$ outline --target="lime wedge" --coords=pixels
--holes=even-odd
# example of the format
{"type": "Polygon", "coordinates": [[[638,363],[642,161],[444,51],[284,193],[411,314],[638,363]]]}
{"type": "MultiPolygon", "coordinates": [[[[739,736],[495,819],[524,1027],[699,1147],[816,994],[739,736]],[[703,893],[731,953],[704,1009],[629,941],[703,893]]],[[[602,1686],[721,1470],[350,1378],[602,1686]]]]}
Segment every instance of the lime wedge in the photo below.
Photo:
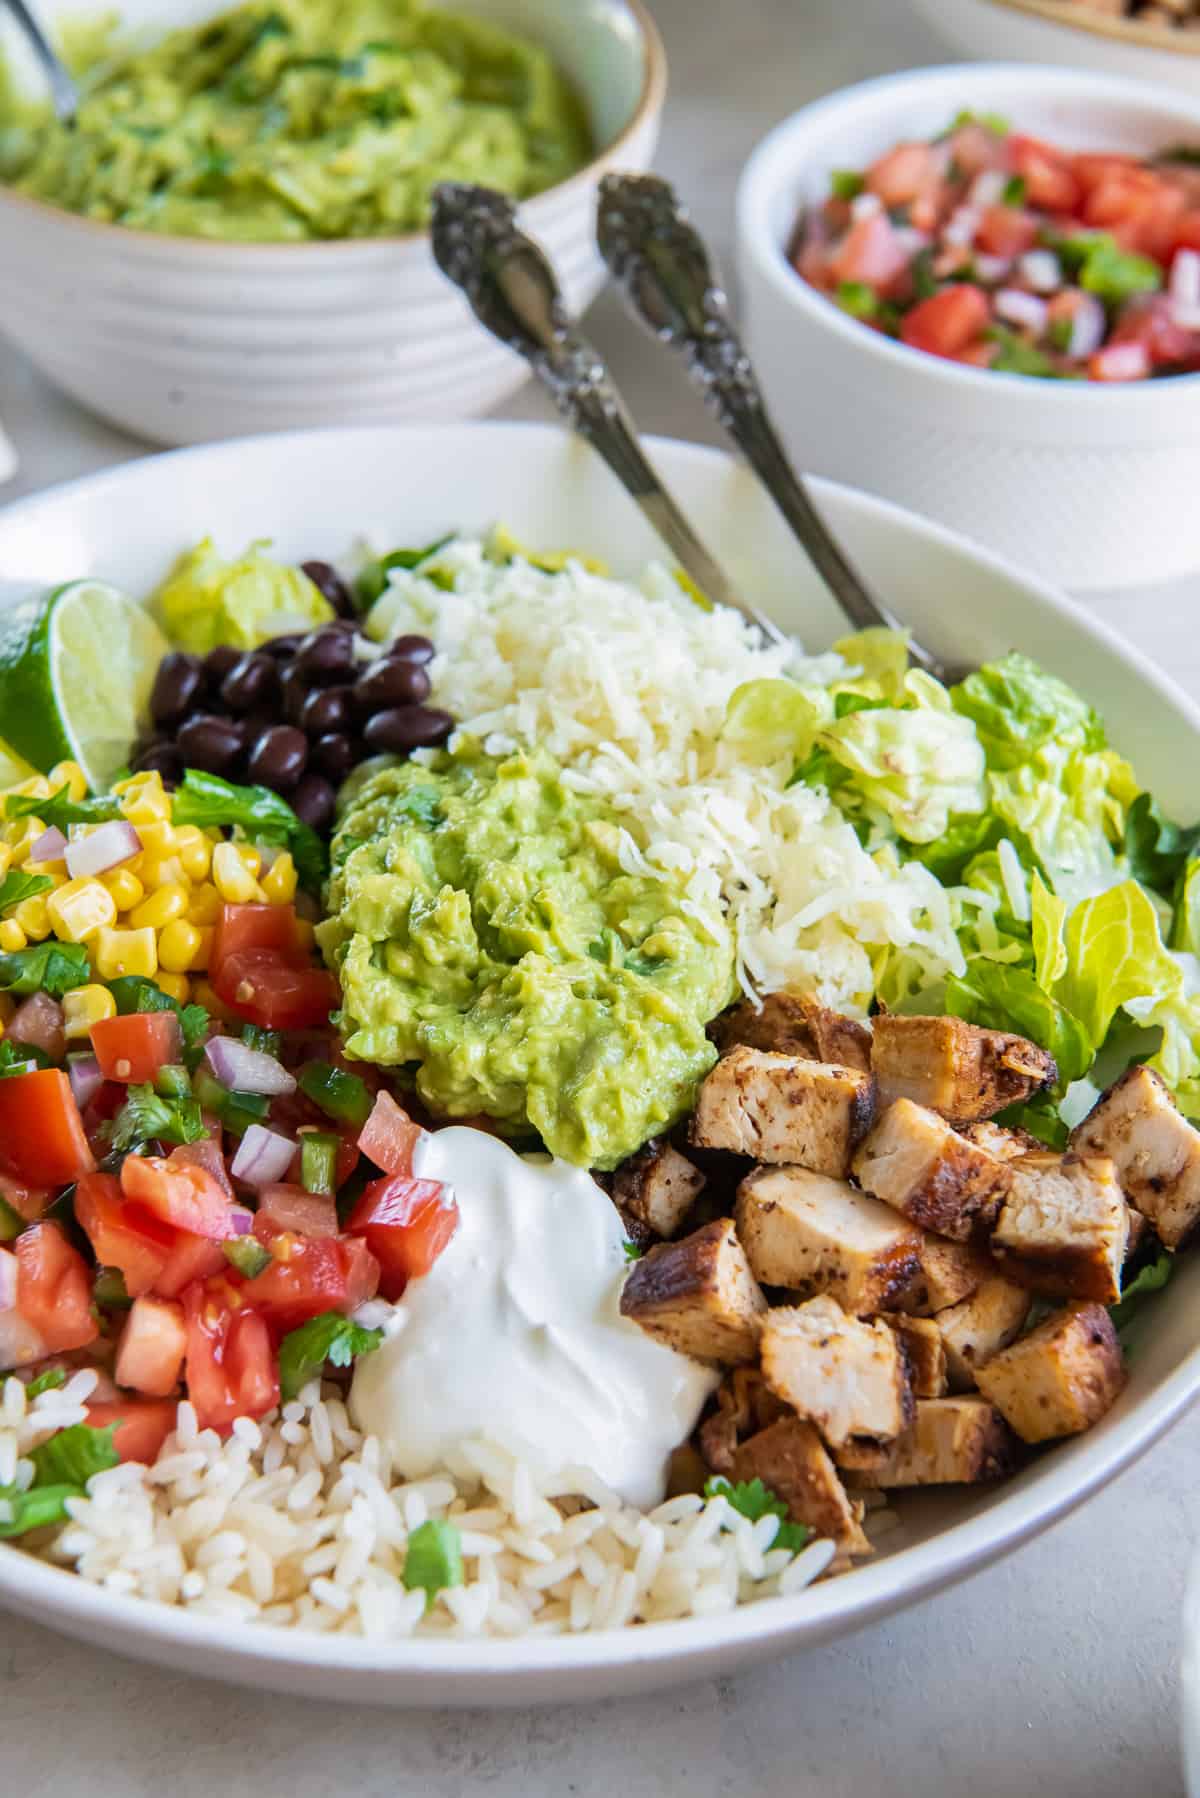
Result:
{"type": "Polygon", "coordinates": [[[97,580],[78,580],[20,606],[0,620],[0,724],[5,739],[0,749],[44,772],[64,758],[78,762],[94,792],[104,791],[125,762],[148,712],[149,698],[157,667],[169,644],[144,608],[117,588],[97,580]]]}

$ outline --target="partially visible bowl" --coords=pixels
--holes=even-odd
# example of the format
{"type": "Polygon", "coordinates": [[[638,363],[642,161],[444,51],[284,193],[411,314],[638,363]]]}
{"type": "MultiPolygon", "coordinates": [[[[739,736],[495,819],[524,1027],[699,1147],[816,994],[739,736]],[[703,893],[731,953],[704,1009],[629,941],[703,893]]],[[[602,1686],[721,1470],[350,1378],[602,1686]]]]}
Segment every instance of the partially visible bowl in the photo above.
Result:
{"type": "Polygon", "coordinates": [[[1149,81],[1161,81],[1200,94],[1200,30],[1184,31],[1108,15],[1072,0],[911,0],[915,8],[944,39],[970,56],[1062,64],[1074,69],[1118,74],[1149,81]]]}
{"type": "MultiPolygon", "coordinates": [[[[154,442],[174,445],[305,426],[449,420],[478,414],[513,391],[528,375],[521,360],[484,335],[433,261],[426,231],[388,238],[269,245],[169,237],[89,220],[0,187],[0,327],[59,386],[97,414],[154,442]]],[[[664,46],[641,0],[458,0],[462,10],[484,15],[546,46],[584,98],[599,151],[585,169],[526,203],[524,220],[556,261],[571,306],[582,309],[596,296],[604,274],[593,244],[594,199],[599,179],[609,168],[643,170],[653,155],[667,80],[664,46]]],[[[214,0],[124,0],[120,19],[137,30],[192,22],[217,10],[214,0]]],[[[38,13],[48,23],[81,15],[78,0],[41,0],[38,13]]],[[[13,27],[0,20],[0,48],[14,48],[13,27]]]]}
{"type": "Polygon", "coordinates": [[[1200,376],[1182,376],[1120,385],[1052,381],[975,369],[915,351],[856,322],[794,272],[785,252],[802,209],[826,196],[832,170],[861,168],[904,138],[932,138],[964,107],[1006,115],[1020,129],[1075,148],[1146,153],[1183,140],[1200,141],[1200,101],[1120,78],[1008,64],[976,64],[921,70],[853,86],[804,108],[774,130],[751,156],[738,195],[738,250],[747,338],[789,445],[804,468],[863,486],[965,533],[1068,587],[1083,589],[1168,579],[1200,565],[1200,376]]]}

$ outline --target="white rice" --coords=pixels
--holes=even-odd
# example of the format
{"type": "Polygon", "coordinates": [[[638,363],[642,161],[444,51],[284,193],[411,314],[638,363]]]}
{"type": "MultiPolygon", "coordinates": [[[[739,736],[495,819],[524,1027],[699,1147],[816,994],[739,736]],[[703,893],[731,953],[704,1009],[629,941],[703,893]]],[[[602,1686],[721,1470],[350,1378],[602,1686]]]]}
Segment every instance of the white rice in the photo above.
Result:
{"type": "MultiPolygon", "coordinates": [[[[677,1496],[645,1515],[624,1504],[586,1469],[572,1468],[540,1484],[528,1468],[492,1442],[465,1443],[452,1466],[420,1481],[397,1481],[380,1441],[355,1429],[338,1388],[312,1381],[296,1401],[257,1424],[240,1419],[227,1441],[199,1428],[192,1405],[180,1402],[176,1427],[153,1466],[126,1463],[91,1478],[88,1497],[69,1501],[70,1523],[25,1541],[30,1550],[109,1590],[212,1615],[380,1639],[567,1634],[726,1612],[743,1602],[797,1592],[827,1571],[836,1554],[832,1541],[812,1541],[797,1555],[773,1548],[776,1519],[744,1519],[721,1497],[677,1496]],[[452,1521],[460,1533],[465,1578],[426,1608],[425,1594],[405,1588],[402,1577],[410,1533],[430,1518],[452,1521]]],[[[0,1484],[8,1467],[22,1488],[34,1477],[30,1451],[56,1430],[86,1419],[83,1403],[96,1379],[89,1371],[27,1404],[23,1382],[10,1376],[0,1389],[0,1484]]]]}

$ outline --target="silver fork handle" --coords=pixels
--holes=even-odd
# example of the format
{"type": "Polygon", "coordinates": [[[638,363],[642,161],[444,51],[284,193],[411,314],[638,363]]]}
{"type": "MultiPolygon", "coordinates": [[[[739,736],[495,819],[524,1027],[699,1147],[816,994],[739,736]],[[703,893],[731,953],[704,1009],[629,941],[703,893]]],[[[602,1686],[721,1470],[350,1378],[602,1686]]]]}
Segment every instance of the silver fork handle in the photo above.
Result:
{"type": "Polygon", "coordinates": [[[53,49],[38,21],[23,0],[0,0],[0,4],[6,7],[25,36],[48,81],[55,115],[61,122],[71,122],[78,109],[79,97],[76,85],[65,65],[53,49]]]}

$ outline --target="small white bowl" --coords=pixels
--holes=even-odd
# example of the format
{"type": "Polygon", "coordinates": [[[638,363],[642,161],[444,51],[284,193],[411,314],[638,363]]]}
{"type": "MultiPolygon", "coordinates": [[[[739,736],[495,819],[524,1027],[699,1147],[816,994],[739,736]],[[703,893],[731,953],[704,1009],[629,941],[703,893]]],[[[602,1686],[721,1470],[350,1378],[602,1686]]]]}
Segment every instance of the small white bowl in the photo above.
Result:
{"type": "MultiPolygon", "coordinates": [[[[315,425],[442,421],[478,414],[511,393],[528,375],[523,361],[487,337],[433,260],[427,231],[387,238],[268,245],[161,236],[83,218],[0,187],[0,326],[56,384],[94,412],[147,439],[173,445],[315,425]]],[[[553,257],[571,306],[581,309],[595,297],[604,275],[593,241],[596,188],[608,168],[645,169],[654,151],[666,84],[665,51],[643,0],[465,0],[461,10],[482,14],[547,46],[585,100],[599,152],[586,168],[525,204],[522,220],[553,257]]],[[[119,16],[131,29],[164,29],[211,15],[217,0],[123,0],[119,16]]],[[[40,0],[39,15],[48,23],[80,15],[78,0],[40,0]]],[[[13,26],[0,19],[0,52],[16,49],[13,26]]]]}
{"type": "Polygon", "coordinates": [[[914,7],[945,40],[970,56],[1059,64],[1078,70],[1120,74],[1148,81],[1160,81],[1200,94],[1200,32],[1149,26],[1133,20],[1110,17],[1077,4],[1061,4],[1054,0],[911,0],[914,7]]]}
{"type": "Polygon", "coordinates": [[[931,138],[963,108],[1004,114],[1019,128],[1075,148],[1146,153],[1186,138],[1200,142],[1200,102],[1121,78],[1015,65],[979,64],[921,70],[855,86],[810,105],[780,125],[752,154],[738,193],[738,248],[746,337],[782,432],[802,467],[868,488],[973,537],[1065,586],[1084,589],[1169,579],[1200,564],[1200,375],[1121,385],[1047,381],[971,368],[919,352],[858,324],[796,273],[785,255],[800,211],[824,198],[833,169],[862,167],[903,138],[931,138]]]}

